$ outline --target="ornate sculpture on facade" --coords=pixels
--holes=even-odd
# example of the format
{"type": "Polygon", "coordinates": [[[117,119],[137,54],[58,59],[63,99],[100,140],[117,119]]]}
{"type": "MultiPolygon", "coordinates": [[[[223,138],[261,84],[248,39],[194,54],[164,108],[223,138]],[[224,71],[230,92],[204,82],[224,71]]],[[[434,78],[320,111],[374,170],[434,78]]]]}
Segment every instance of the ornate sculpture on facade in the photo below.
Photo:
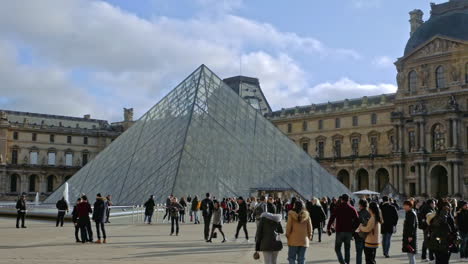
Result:
{"type": "Polygon", "coordinates": [[[410,152],[414,152],[416,149],[416,142],[415,135],[414,131],[411,131],[409,134],[409,150],[410,152]]]}
{"type": "Polygon", "coordinates": [[[454,95],[451,95],[448,102],[447,107],[447,109],[452,110],[459,110],[459,104],[458,104],[454,95]]]}
{"type": "Polygon", "coordinates": [[[370,146],[371,152],[371,156],[374,157],[377,155],[377,147],[375,143],[372,143],[370,146]]]}
{"type": "Polygon", "coordinates": [[[403,89],[405,81],[405,74],[404,74],[401,66],[397,66],[397,72],[398,70],[397,77],[397,82],[398,88],[403,89]]]}
{"type": "Polygon", "coordinates": [[[450,72],[451,78],[453,82],[459,82],[460,80],[460,71],[459,67],[455,64],[452,64],[450,67],[450,72]]]}
{"type": "Polygon", "coordinates": [[[440,124],[436,124],[433,129],[433,135],[432,133],[433,141],[433,145],[434,151],[442,151],[446,149],[445,144],[445,131],[442,125],[440,124]]]}
{"type": "Polygon", "coordinates": [[[430,73],[429,66],[426,64],[425,64],[421,66],[420,77],[422,86],[425,87],[427,87],[429,84],[430,73]]]}
{"type": "Polygon", "coordinates": [[[423,114],[427,112],[426,106],[424,100],[423,102],[422,100],[418,102],[415,106],[412,113],[410,114],[423,114]]]}
{"type": "Polygon", "coordinates": [[[2,111],[0,111],[0,120],[7,120],[7,116],[6,112],[2,111]]]}

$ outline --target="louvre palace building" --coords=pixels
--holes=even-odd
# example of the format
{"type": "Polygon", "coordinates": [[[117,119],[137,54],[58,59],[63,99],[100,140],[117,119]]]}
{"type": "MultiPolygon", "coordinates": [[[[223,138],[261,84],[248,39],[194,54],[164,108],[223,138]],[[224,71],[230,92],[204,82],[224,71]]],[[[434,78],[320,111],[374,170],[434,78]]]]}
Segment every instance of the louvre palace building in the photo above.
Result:
{"type": "Polygon", "coordinates": [[[468,0],[451,0],[441,4],[431,4],[431,16],[427,21],[423,21],[423,11],[415,10],[410,12],[410,36],[403,54],[396,62],[398,90],[393,94],[386,94],[297,107],[285,109],[268,114],[268,118],[300,147],[315,158],[330,172],[353,191],[365,189],[380,191],[387,183],[391,183],[400,193],[412,196],[438,196],[443,195],[468,196],[468,88],[468,0]]]}

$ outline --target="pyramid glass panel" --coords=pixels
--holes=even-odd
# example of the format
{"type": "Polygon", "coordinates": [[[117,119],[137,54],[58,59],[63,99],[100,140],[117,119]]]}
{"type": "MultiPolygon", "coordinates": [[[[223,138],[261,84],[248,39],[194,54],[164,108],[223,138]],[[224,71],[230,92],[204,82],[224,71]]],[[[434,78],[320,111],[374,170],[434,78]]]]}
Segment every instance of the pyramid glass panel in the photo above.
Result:
{"type": "MultiPolygon", "coordinates": [[[[103,194],[112,194],[115,203],[123,205],[140,204],[152,194],[157,200],[162,201],[171,193],[177,196],[200,195],[209,192],[217,197],[232,196],[247,196],[258,190],[279,190],[292,191],[304,197],[317,196],[336,196],[350,191],[324,169],[312,158],[298,147],[294,143],[206,67],[202,65],[144,115],[130,128],[69,180],[70,197],[74,198],[83,193],[94,195],[99,192],[103,194]]],[[[62,186],[45,201],[53,203],[62,197],[62,186]]]]}

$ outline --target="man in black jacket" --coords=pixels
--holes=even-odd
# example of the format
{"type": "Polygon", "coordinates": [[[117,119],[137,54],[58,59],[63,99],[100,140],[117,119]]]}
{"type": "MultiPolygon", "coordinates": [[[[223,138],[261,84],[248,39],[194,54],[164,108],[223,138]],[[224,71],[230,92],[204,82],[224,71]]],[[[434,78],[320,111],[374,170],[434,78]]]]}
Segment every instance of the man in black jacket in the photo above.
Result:
{"type": "Polygon", "coordinates": [[[58,227],[60,222],[61,227],[63,227],[65,213],[68,212],[68,205],[63,196],[56,204],[56,207],[58,211],[58,213],[56,221],[56,227],[58,227]]]}
{"type": "Polygon", "coordinates": [[[20,228],[19,224],[20,218],[22,223],[21,228],[26,228],[25,223],[26,205],[26,195],[27,194],[23,193],[20,198],[17,202],[16,204],[17,214],[16,228],[20,228]]]}
{"type": "Polygon", "coordinates": [[[457,214],[457,218],[456,220],[462,242],[460,248],[460,258],[466,260],[468,259],[468,203],[464,202],[461,206],[461,211],[457,214]]]}
{"type": "Polygon", "coordinates": [[[250,240],[249,239],[247,228],[247,219],[248,213],[247,206],[243,198],[244,197],[239,197],[238,200],[238,204],[239,208],[237,214],[238,212],[238,223],[235,237],[236,241],[238,238],[239,232],[241,228],[243,228],[245,235],[246,241],[250,240]]]}
{"type": "Polygon", "coordinates": [[[77,205],[81,202],[81,198],[79,198],[78,197],[77,202],[73,209],[72,214],[72,220],[74,224],[75,228],[75,238],[77,243],[79,243],[82,241],[79,238],[79,234],[80,228],[78,220],[78,216],[77,205]]]}
{"type": "Polygon", "coordinates": [[[391,238],[393,234],[396,230],[396,226],[398,222],[398,217],[399,219],[398,213],[395,207],[389,203],[389,199],[386,195],[382,198],[383,202],[381,207],[383,222],[381,229],[382,238],[383,254],[386,258],[389,258],[389,253],[391,242],[391,238]]]}
{"type": "Polygon", "coordinates": [[[427,261],[427,252],[429,252],[429,261],[433,261],[435,259],[433,251],[428,248],[429,238],[430,236],[429,225],[427,222],[427,215],[435,212],[435,206],[436,208],[435,202],[433,199],[429,199],[423,204],[419,210],[418,215],[418,223],[419,229],[423,230],[423,235],[422,252],[421,257],[423,261],[427,261]]]}
{"type": "Polygon", "coordinates": [[[204,237],[206,241],[208,241],[210,233],[210,225],[213,209],[214,211],[214,205],[209,193],[206,193],[206,198],[202,201],[201,206],[202,214],[204,221],[204,237]]]}

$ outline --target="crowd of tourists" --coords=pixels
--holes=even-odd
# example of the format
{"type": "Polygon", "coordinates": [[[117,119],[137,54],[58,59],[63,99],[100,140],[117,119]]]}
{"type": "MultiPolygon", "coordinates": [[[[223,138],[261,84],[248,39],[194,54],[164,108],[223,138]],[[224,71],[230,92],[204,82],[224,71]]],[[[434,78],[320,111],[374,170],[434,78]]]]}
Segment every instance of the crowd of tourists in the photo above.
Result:
{"type": "MultiPolygon", "coordinates": [[[[342,264],[351,264],[351,245],[355,246],[355,263],[361,264],[364,258],[366,264],[376,263],[377,248],[382,247],[382,255],[389,259],[392,237],[397,231],[400,207],[396,201],[386,196],[380,198],[376,196],[363,199],[357,201],[345,194],[337,198],[315,198],[304,200],[294,197],[289,200],[263,196],[258,197],[229,197],[218,199],[207,193],[203,199],[189,196],[180,198],[170,195],[165,202],[165,213],[163,220],[171,223],[170,235],[178,236],[180,231],[179,223],[186,223],[200,224],[202,216],[204,226],[203,233],[204,240],[208,243],[212,243],[219,233],[222,238],[221,242],[225,243],[227,238],[223,228],[223,224],[238,223],[233,241],[238,240],[241,229],[244,234],[245,242],[249,242],[247,223],[254,222],[256,226],[254,258],[259,259],[261,251],[265,264],[277,264],[278,253],[283,249],[282,234],[286,237],[288,248],[288,263],[305,263],[306,250],[316,233],[318,242],[322,242],[322,234],[335,235],[334,247],[338,262],[342,264]]],[[[452,254],[460,253],[460,261],[468,261],[468,203],[451,198],[418,200],[411,198],[401,203],[405,214],[402,233],[401,251],[407,254],[409,263],[416,263],[416,256],[421,250],[421,261],[439,264],[449,263],[452,254]],[[418,228],[422,231],[423,236],[418,238],[418,228]]],[[[103,197],[98,193],[92,208],[86,195],[79,198],[74,206],[71,214],[75,229],[76,242],[107,243],[105,223],[109,223],[110,209],[112,204],[110,195],[103,197]],[[92,221],[94,221],[98,240],[93,241],[92,221]]],[[[17,214],[16,228],[25,228],[26,200],[23,194],[16,204],[17,214]]],[[[63,198],[56,203],[57,213],[56,227],[63,226],[64,216],[70,211],[67,202],[63,198]]],[[[157,206],[153,195],[144,203],[146,224],[151,224],[157,206]]]]}

